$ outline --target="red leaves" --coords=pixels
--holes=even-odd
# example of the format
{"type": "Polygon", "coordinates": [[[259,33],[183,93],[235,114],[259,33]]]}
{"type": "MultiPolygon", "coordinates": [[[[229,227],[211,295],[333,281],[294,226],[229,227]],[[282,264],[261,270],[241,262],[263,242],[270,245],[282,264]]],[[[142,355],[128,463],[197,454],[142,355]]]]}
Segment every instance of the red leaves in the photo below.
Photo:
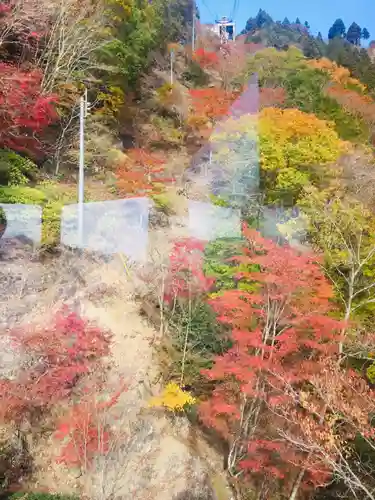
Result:
{"type": "Polygon", "coordinates": [[[218,63],[219,59],[217,53],[212,51],[207,51],[203,48],[198,48],[193,54],[193,60],[197,62],[202,68],[211,68],[215,67],[218,63]]]}
{"type": "MultiPolygon", "coordinates": [[[[203,421],[225,435],[230,441],[244,431],[239,422],[233,419],[233,405],[244,413],[244,398],[263,409],[259,416],[262,422],[247,443],[248,455],[238,466],[256,473],[267,473],[278,479],[283,479],[288,469],[287,462],[295,464],[303,460],[304,454],[289,444],[283,433],[288,433],[303,441],[306,437],[304,429],[310,429],[317,441],[325,446],[319,434],[319,424],[314,427],[310,421],[311,416],[301,412],[300,399],[301,387],[311,387],[316,377],[324,368],[327,357],[336,356],[341,323],[325,314],[331,310],[329,301],[332,291],[313,255],[300,254],[288,246],[278,246],[272,241],[263,239],[260,234],[245,226],[243,232],[248,241],[248,246],[241,256],[233,258],[251,269],[257,264],[259,271],[242,273],[241,279],[248,283],[258,282],[257,293],[240,290],[228,290],[210,301],[220,320],[232,326],[233,347],[223,355],[216,357],[213,367],[203,373],[209,378],[218,381],[220,390],[216,391],[214,397],[202,407],[201,414],[203,421]],[[273,436],[266,440],[263,435],[273,436]]],[[[310,410],[315,418],[316,412],[321,411],[324,404],[318,404],[320,396],[313,395],[310,410]]],[[[311,466],[311,471],[317,471],[316,465],[320,463],[320,470],[326,470],[315,457],[307,467],[311,466]]],[[[329,442],[329,434],[324,429],[323,437],[329,442]]],[[[319,389],[320,395],[327,392],[327,387],[319,389]]],[[[342,403],[338,408],[341,413],[344,407],[342,403]]]]}
{"type": "Polygon", "coordinates": [[[260,96],[259,94],[260,102],[260,109],[267,107],[276,107],[281,106],[285,103],[286,99],[286,93],[284,88],[280,87],[271,88],[269,87],[262,87],[260,90],[260,96]]]}
{"type": "Polygon", "coordinates": [[[0,15],[5,15],[11,11],[11,6],[4,3],[0,3],[0,15]]]}
{"type": "Polygon", "coordinates": [[[19,152],[24,152],[31,155],[37,156],[43,153],[44,147],[41,141],[41,135],[46,128],[58,118],[54,106],[57,101],[57,97],[53,95],[42,95],[41,90],[42,73],[38,70],[28,71],[21,70],[11,64],[0,63],[0,147],[12,149],[19,152]]]}
{"type": "Polygon", "coordinates": [[[55,433],[55,438],[64,442],[59,456],[56,462],[63,463],[68,466],[78,466],[86,469],[91,465],[94,457],[100,454],[104,454],[109,451],[112,435],[110,424],[107,411],[117,404],[119,398],[126,390],[126,385],[122,384],[119,389],[109,400],[99,404],[92,395],[79,403],[73,406],[70,412],[59,424],[55,433]]]}
{"type": "Polygon", "coordinates": [[[26,415],[30,415],[37,409],[44,410],[69,395],[80,376],[93,370],[101,358],[109,354],[110,334],[92,326],[74,314],[65,309],[56,316],[52,325],[46,328],[36,328],[30,331],[18,330],[10,333],[21,353],[29,361],[26,365],[21,367],[15,378],[11,380],[6,379],[0,380],[0,397],[1,417],[6,420],[22,420],[26,415]]]}
{"type": "Polygon", "coordinates": [[[170,262],[166,284],[164,300],[169,303],[177,296],[182,298],[193,297],[200,293],[204,293],[208,292],[214,283],[214,279],[206,277],[203,272],[203,254],[206,243],[194,238],[187,238],[175,242],[174,246],[170,254],[170,262]]]}
{"type": "Polygon", "coordinates": [[[160,192],[161,185],[173,181],[172,178],[163,177],[164,171],[165,159],[142,149],[131,149],[126,157],[117,167],[116,174],[118,191],[126,196],[142,196],[160,192]]]}
{"type": "Polygon", "coordinates": [[[83,403],[73,407],[71,412],[67,421],[60,423],[55,436],[58,440],[63,440],[67,437],[67,442],[63,447],[57,461],[66,465],[73,466],[81,466],[83,461],[87,462],[85,466],[89,465],[96,454],[108,452],[109,442],[109,431],[98,428],[93,408],[89,403],[83,403]]]}

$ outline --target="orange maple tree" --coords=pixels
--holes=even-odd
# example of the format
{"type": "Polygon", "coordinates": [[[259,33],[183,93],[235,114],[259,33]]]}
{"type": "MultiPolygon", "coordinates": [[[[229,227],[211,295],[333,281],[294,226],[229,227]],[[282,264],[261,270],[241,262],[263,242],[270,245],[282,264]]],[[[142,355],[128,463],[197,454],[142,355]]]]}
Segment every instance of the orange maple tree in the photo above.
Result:
{"type": "Polygon", "coordinates": [[[346,67],[341,66],[327,58],[323,57],[323,58],[316,60],[308,60],[307,63],[314,68],[323,71],[327,72],[332,80],[336,83],[341,84],[345,86],[349,85],[357,87],[361,91],[366,91],[366,86],[361,83],[358,79],[352,77],[350,72],[346,67]]]}
{"type": "Polygon", "coordinates": [[[162,191],[164,183],[173,182],[173,178],[163,176],[165,172],[165,157],[138,148],[134,148],[128,152],[126,157],[119,162],[116,171],[116,182],[119,193],[125,196],[138,196],[156,194],[162,191]]]}
{"type": "Polygon", "coordinates": [[[359,115],[369,124],[375,124],[375,101],[368,95],[364,95],[338,84],[332,84],[327,87],[326,91],[329,96],[334,98],[338,102],[350,113],[359,115]]]}
{"type": "Polygon", "coordinates": [[[216,120],[228,115],[231,106],[237,97],[238,93],[231,92],[218,88],[205,88],[201,89],[190,89],[190,95],[192,99],[192,104],[195,115],[202,116],[211,120],[216,120]]]}

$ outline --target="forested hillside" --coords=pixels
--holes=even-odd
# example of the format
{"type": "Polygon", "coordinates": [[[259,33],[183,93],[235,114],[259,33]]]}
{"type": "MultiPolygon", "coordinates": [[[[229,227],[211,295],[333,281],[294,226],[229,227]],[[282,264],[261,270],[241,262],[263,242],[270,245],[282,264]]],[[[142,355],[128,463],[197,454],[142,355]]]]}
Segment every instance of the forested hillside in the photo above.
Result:
{"type": "Polygon", "coordinates": [[[0,345],[0,494],[12,499],[169,500],[274,500],[375,499],[375,338],[373,332],[375,316],[375,160],[375,65],[360,40],[370,40],[369,30],[354,23],[347,29],[339,18],[324,37],[311,35],[308,21],[274,21],[263,9],[250,18],[238,40],[223,45],[215,34],[193,17],[194,6],[190,0],[47,0],[4,1],[0,3],[0,223],[2,318],[0,345]],[[77,202],[81,99],[86,93],[89,103],[85,119],[85,200],[103,216],[104,231],[93,236],[122,239],[105,212],[105,202],[147,199],[154,202],[148,220],[148,258],[134,265],[121,253],[121,267],[116,266],[117,255],[102,256],[88,245],[80,253],[62,241],[62,209],[77,202]],[[13,215],[12,208],[41,207],[41,240],[8,236],[13,223],[22,228],[31,224],[28,214],[13,215]],[[203,235],[197,237],[189,217],[195,208],[201,232],[207,211],[216,211],[203,235]],[[145,392],[139,389],[151,372],[154,378],[145,392]],[[83,301],[78,313],[70,304],[83,301]]]}

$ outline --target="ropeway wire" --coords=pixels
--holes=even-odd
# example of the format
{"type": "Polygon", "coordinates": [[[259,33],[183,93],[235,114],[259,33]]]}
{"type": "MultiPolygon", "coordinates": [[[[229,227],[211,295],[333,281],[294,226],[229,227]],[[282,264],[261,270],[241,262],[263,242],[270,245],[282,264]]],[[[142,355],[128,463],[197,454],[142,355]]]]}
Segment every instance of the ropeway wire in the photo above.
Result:
{"type": "Polygon", "coordinates": [[[206,8],[213,19],[215,19],[215,17],[211,10],[205,1],[206,0],[202,0],[202,3],[206,8]]]}
{"type": "Polygon", "coordinates": [[[239,0],[234,0],[234,2],[230,17],[231,20],[235,20],[234,19],[237,13],[239,5],[239,0]]]}

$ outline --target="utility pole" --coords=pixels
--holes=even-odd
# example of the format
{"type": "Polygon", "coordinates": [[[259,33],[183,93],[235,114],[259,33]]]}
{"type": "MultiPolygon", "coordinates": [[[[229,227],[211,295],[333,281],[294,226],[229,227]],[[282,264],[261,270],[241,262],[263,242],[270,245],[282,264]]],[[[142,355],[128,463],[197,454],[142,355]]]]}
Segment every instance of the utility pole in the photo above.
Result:
{"type": "Polygon", "coordinates": [[[173,73],[173,67],[174,57],[175,53],[173,47],[170,52],[170,84],[173,85],[174,76],[173,73]]]}
{"type": "Polygon", "coordinates": [[[192,8],[193,12],[192,17],[193,18],[192,21],[193,22],[192,27],[192,51],[194,54],[195,48],[195,20],[196,14],[195,10],[196,6],[195,4],[195,0],[191,0],[193,1],[192,8]]]}
{"type": "Polygon", "coordinates": [[[84,130],[85,120],[87,116],[88,108],[87,93],[87,89],[85,89],[84,96],[81,96],[80,101],[80,140],[79,163],[79,171],[78,194],[78,238],[79,246],[83,246],[83,220],[84,198],[84,130]]]}

